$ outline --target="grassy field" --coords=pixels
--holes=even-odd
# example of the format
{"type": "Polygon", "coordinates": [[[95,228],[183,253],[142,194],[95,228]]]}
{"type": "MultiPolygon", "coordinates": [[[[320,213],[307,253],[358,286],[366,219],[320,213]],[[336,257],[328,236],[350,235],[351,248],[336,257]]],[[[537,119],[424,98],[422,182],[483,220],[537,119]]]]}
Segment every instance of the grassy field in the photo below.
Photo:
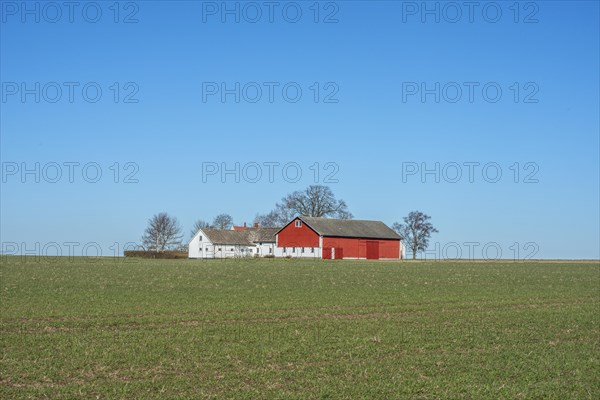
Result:
{"type": "Polygon", "coordinates": [[[600,399],[600,266],[598,262],[489,262],[399,262],[260,260],[231,261],[159,260],[92,260],[3,257],[0,270],[1,320],[0,399],[55,398],[161,398],[392,399],[511,398],[600,399]]]}

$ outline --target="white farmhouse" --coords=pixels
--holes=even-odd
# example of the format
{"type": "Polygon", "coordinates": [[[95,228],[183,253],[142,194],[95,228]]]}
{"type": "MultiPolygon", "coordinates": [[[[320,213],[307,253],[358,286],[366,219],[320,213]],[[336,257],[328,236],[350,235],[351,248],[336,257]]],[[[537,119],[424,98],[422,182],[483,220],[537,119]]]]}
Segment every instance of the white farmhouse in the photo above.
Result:
{"type": "Polygon", "coordinates": [[[189,242],[188,246],[189,258],[230,258],[274,255],[276,245],[275,242],[275,235],[278,230],[277,228],[261,228],[255,227],[241,230],[226,230],[205,228],[198,231],[189,242]]]}

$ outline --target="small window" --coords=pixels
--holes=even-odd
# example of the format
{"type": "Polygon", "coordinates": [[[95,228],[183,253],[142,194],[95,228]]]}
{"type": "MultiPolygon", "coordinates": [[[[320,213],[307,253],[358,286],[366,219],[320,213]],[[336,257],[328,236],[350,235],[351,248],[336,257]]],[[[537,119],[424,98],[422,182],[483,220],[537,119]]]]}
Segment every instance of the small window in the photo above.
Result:
{"type": "Polygon", "coordinates": [[[218,248],[218,251],[222,251],[222,248],[218,248]]]}
{"type": "Polygon", "coordinates": [[[231,251],[234,251],[234,248],[231,248],[231,251]]]}
{"type": "Polygon", "coordinates": [[[292,252],[295,253],[296,251],[296,247],[292,247],[292,252]]]}
{"type": "Polygon", "coordinates": [[[273,249],[271,248],[269,248],[269,253],[271,254],[273,249]]]}
{"type": "Polygon", "coordinates": [[[311,247],[311,253],[314,253],[314,247],[311,247]]]}
{"type": "Polygon", "coordinates": [[[205,251],[209,252],[208,251],[208,247],[204,249],[206,250],[205,251]]]}
{"type": "Polygon", "coordinates": [[[302,221],[298,220],[296,220],[295,223],[295,227],[301,227],[302,225],[302,221]]]}
{"type": "Polygon", "coordinates": [[[247,250],[251,253],[253,252],[253,249],[252,250],[251,248],[247,250]]]}
{"type": "Polygon", "coordinates": [[[199,241],[202,241],[202,236],[199,236],[199,241]]]}
{"type": "Polygon", "coordinates": [[[302,254],[303,252],[304,254],[304,250],[305,250],[303,246],[301,249],[302,254]]]}
{"type": "Polygon", "coordinates": [[[202,248],[199,248],[199,251],[202,252],[202,248]]]}
{"type": "Polygon", "coordinates": [[[283,247],[283,253],[286,253],[287,251],[286,247],[283,247]]]}

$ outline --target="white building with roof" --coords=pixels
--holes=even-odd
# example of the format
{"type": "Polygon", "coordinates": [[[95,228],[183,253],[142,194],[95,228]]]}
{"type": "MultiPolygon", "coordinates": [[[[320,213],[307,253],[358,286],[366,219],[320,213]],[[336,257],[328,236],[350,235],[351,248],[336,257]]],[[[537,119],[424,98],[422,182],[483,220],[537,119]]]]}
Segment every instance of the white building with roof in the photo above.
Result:
{"type": "Polygon", "coordinates": [[[254,227],[241,230],[227,230],[207,228],[200,229],[192,238],[188,244],[188,254],[189,258],[201,259],[251,257],[258,256],[262,257],[275,255],[275,233],[279,230],[276,228],[262,228],[254,227]]]}

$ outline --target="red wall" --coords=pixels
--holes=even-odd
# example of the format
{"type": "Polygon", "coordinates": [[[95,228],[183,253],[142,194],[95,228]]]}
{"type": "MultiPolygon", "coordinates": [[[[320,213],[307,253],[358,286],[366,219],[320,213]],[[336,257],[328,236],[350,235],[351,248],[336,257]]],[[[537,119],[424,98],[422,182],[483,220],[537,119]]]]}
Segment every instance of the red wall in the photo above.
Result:
{"type": "Polygon", "coordinates": [[[295,224],[296,218],[282,230],[277,234],[277,245],[280,247],[319,247],[319,235],[303,223],[301,227],[296,227],[295,224]]]}
{"type": "MultiPolygon", "coordinates": [[[[343,254],[344,258],[367,258],[366,243],[367,243],[367,239],[349,238],[325,237],[323,239],[323,247],[326,248],[330,247],[339,248],[343,248],[343,254]]],[[[379,258],[400,258],[400,240],[391,240],[379,239],[379,258]]]]}

